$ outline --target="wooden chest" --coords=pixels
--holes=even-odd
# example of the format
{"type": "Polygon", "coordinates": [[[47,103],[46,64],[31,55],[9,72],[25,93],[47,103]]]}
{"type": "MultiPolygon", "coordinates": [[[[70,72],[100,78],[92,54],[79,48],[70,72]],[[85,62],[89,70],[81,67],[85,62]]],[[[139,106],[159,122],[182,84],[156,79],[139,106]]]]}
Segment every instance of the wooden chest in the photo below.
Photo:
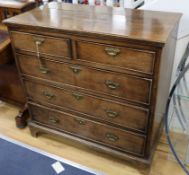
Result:
{"type": "Polygon", "coordinates": [[[146,163],[150,162],[161,129],[166,102],[169,90],[170,80],[174,54],[175,40],[174,36],[177,31],[177,25],[181,15],[173,13],[147,12],[147,11],[105,7],[94,7],[59,3],[53,2],[48,5],[9,19],[5,21],[9,29],[19,72],[23,83],[24,90],[27,96],[28,104],[31,116],[31,120],[29,124],[33,137],[40,133],[49,133],[73,139],[113,155],[130,160],[146,163]]]}

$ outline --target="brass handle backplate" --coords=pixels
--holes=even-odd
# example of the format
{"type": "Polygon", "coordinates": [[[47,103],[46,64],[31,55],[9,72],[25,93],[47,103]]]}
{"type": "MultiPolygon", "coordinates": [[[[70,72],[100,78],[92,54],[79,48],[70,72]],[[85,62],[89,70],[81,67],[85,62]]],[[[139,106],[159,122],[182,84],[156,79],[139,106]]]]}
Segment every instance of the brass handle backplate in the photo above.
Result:
{"type": "Polygon", "coordinates": [[[44,67],[40,67],[39,69],[42,74],[46,74],[50,72],[48,68],[44,67]]]}
{"type": "Polygon", "coordinates": [[[73,73],[77,74],[80,73],[81,69],[79,66],[70,66],[70,68],[73,72],[73,73]]]}
{"type": "Polygon", "coordinates": [[[119,137],[111,133],[107,133],[106,136],[106,138],[110,141],[115,142],[119,140],[119,137]]]}
{"type": "Polygon", "coordinates": [[[113,90],[117,89],[120,85],[120,84],[111,80],[106,80],[105,83],[107,87],[113,90]]]}
{"type": "Polygon", "coordinates": [[[36,45],[42,45],[40,44],[44,43],[45,39],[40,37],[33,37],[33,39],[36,45]]]}
{"type": "Polygon", "coordinates": [[[51,99],[55,97],[55,95],[45,91],[43,91],[43,95],[48,99],[50,100],[51,99]]]}
{"type": "Polygon", "coordinates": [[[105,110],[108,117],[111,118],[115,118],[119,116],[119,113],[111,110],[105,110]]]}
{"type": "Polygon", "coordinates": [[[86,121],[79,119],[75,118],[74,120],[80,125],[85,125],[86,123],[86,121]]]}
{"type": "Polygon", "coordinates": [[[55,124],[59,123],[59,119],[58,119],[54,117],[50,116],[48,119],[48,122],[51,123],[55,124]]]}
{"type": "Polygon", "coordinates": [[[83,99],[83,95],[76,93],[72,93],[72,95],[76,100],[80,100],[83,99]]]}
{"type": "Polygon", "coordinates": [[[119,48],[107,47],[106,46],[105,51],[105,52],[110,56],[114,57],[120,54],[120,52],[121,52],[119,48]]]}

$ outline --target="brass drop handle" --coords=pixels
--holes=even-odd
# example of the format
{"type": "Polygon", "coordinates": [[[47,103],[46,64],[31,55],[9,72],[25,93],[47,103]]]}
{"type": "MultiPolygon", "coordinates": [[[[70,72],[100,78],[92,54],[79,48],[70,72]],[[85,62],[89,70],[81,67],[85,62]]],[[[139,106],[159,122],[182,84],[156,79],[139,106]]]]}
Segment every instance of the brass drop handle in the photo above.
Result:
{"type": "Polygon", "coordinates": [[[86,121],[76,118],[74,120],[80,125],[85,125],[86,123],[86,121]]]}
{"type": "Polygon", "coordinates": [[[105,83],[107,87],[113,90],[117,89],[120,85],[120,84],[111,80],[106,80],[105,83]]]}
{"type": "Polygon", "coordinates": [[[72,73],[78,74],[81,70],[82,69],[78,66],[70,66],[70,69],[74,72],[72,73]]]}
{"type": "Polygon", "coordinates": [[[59,123],[59,119],[56,118],[52,116],[50,116],[48,120],[50,124],[51,123],[55,124],[59,123]]]}
{"type": "Polygon", "coordinates": [[[49,100],[50,100],[55,97],[55,95],[45,91],[44,90],[43,95],[49,100]]]}
{"type": "Polygon", "coordinates": [[[115,142],[119,140],[119,137],[111,133],[107,133],[106,136],[106,138],[110,141],[115,142]]]}
{"type": "Polygon", "coordinates": [[[48,68],[45,67],[41,59],[39,46],[46,40],[43,38],[37,37],[33,37],[34,42],[35,40],[36,49],[37,57],[39,61],[39,67],[40,65],[39,69],[42,74],[46,74],[50,72],[48,68]]]}
{"type": "Polygon", "coordinates": [[[72,95],[76,100],[80,100],[83,99],[83,95],[76,93],[72,93],[72,95]]]}
{"type": "Polygon", "coordinates": [[[119,48],[107,47],[106,46],[105,51],[105,52],[110,56],[114,57],[120,54],[120,52],[121,52],[119,48]]]}
{"type": "Polygon", "coordinates": [[[109,110],[105,110],[108,117],[113,119],[114,118],[115,118],[119,116],[119,113],[115,111],[109,110]]]}

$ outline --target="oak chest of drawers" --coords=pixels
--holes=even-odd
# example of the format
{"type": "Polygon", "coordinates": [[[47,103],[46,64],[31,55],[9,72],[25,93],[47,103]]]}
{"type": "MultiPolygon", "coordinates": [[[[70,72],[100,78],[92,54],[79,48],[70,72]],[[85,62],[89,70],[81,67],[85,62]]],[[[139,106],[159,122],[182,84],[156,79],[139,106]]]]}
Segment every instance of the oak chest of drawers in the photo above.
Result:
{"type": "Polygon", "coordinates": [[[151,12],[118,8],[100,7],[94,7],[57,3],[54,2],[47,5],[5,21],[8,26],[20,76],[22,80],[24,90],[27,96],[29,109],[31,116],[31,120],[29,124],[32,135],[37,136],[38,133],[50,133],[76,140],[99,150],[127,159],[145,163],[149,163],[151,158],[162,127],[163,115],[166,103],[166,99],[168,95],[173,59],[175,43],[174,35],[177,31],[177,26],[180,16],[179,14],[169,13],[151,12]]]}

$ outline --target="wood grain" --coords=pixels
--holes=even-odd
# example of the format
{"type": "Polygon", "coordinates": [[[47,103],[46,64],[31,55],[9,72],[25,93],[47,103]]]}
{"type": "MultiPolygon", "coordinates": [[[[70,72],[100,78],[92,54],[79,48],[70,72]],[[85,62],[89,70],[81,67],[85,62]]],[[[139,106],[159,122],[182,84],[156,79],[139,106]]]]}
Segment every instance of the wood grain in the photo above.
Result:
{"type": "MultiPolygon", "coordinates": [[[[76,44],[77,52],[77,56],[76,58],[82,61],[86,61],[90,62],[97,63],[105,64],[106,66],[113,65],[118,67],[118,69],[127,69],[145,73],[152,75],[153,73],[155,57],[155,52],[150,51],[146,50],[139,50],[127,47],[122,47],[115,45],[106,45],[99,43],[95,43],[83,41],[77,41],[76,44]],[[117,55],[108,55],[113,52],[108,53],[108,49],[111,51],[111,48],[113,51],[117,49],[118,51],[117,55]]],[[[117,54],[115,53],[114,53],[112,54],[117,54]]]]}
{"type": "Polygon", "coordinates": [[[69,58],[71,57],[70,44],[70,40],[65,38],[55,38],[38,35],[33,35],[25,33],[15,32],[11,32],[11,35],[14,42],[15,49],[19,50],[23,50],[27,51],[34,52],[35,55],[37,55],[36,48],[36,42],[38,41],[42,43],[40,44],[39,45],[39,50],[40,54],[50,55],[52,56],[61,57],[65,58],[65,57],[69,58]],[[55,51],[56,49],[56,53],[55,51]]]}
{"type": "Polygon", "coordinates": [[[68,89],[62,88],[55,86],[49,86],[49,83],[45,83],[37,82],[37,86],[35,81],[26,81],[25,79],[24,83],[27,90],[28,98],[32,101],[37,102],[41,104],[56,105],[60,107],[66,108],[68,110],[74,111],[77,113],[81,113],[87,117],[100,120],[100,121],[104,121],[109,123],[118,125],[124,128],[130,129],[142,132],[146,132],[147,128],[149,113],[149,109],[145,108],[138,107],[124,103],[118,103],[117,101],[107,100],[103,98],[98,97],[86,94],[73,89],[68,89]],[[53,96],[49,98],[48,94],[53,96]]]}
{"type": "Polygon", "coordinates": [[[64,138],[51,137],[48,135],[42,135],[37,139],[31,136],[28,128],[21,130],[16,128],[14,120],[15,115],[17,115],[19,111],[18,107],[13,106],[11,105],[5,104],[1,102],[0,109],[0,134],[4,135],[24,143],[40,149],[53,154],[57,155],[80,164],[100,171],[105,173],[109,175],[117,175],[115,174],[123,175],[127,174],[128,175],[166,175],[170,173],[170,170],[172,175],[186,175],[183,171],[171,156],[169,147],[168,146],[165,137],[163,136],[159,143],[154,156],[151,168],[144,169],[143,167],[129,165],[128,162],[119,159],[93,150],[86,147],[81,144],[77,144],[74,142],[64,138]]]}
{"type": "MultiPolygon", "coordinates": [[[[92,7],[57,3],[53,2],[43,7],[17,17],[6,21],[9,28],[18,66],[22,80],[29,80],[35,85],[27,84],[24,87],[29,96],[28,100],[28,104],[33,103],[38,106],[38,116],[32,113],[33,109],[30,107],[32,119],[30,123],[31,134],[35,136],[39,133],[50,133],[55,136],[60,136],[79,141],[98,150],[102,150],[112,155],[116,155],[136,163],[150,164],[159,136],[161,132],[163,115],[168,94],[173,60],[171,48],[175,48],[175,38],[171,37],[176,34],[180,14],[140,11],[118,8],[118,9],[106,7],[92,7]],[[95,113],[98,112],[98,105],[91,105],[91,110],[95,110],[93,115],[87,106],[96,102],[97,97],[104,101],[112,101],[115,105],[119,103],[120,109],[125,112],[129,112],[129,115],[134,116],[128,127],[126,119],[122,117],[124,125],[117,125],[117,122],[108,122],[99,118],[95,113]],[[136,109],[142,108],[149,110],[148,121],[138,115],[138,119],[141,123],[134,124],[136,120],[136,111],[127,108],[127,105],[132,105],[136,109]],[[65,89],[69,91],[74,90],[72,97],[79,101],[86,95],[95,97],[94,99],[87,97],[84,109],[72,101],[70,101],[71,97],[65,94],[65,89]],[[121,63],[108,62],[109,56],[116,58],[120,58],[121,63]],[[77,130],[72,118],[76,118],[79,124],[84,125],[84,127],[77,130]],[[46,115],[54,113],[58,117],[48,119],[53,122],[48,124],[46,115]],[[103,142],[102,138],[104,134],[113,142],[105,146],[106,141],[103,142]],[[38,97],[41,93],[41,88],[46,90],[42,92],[46,99],[42,98],[37,98],[32,92],[32,88],[38,97]],[[23,43],[18,44],[18,36],[21,36],[28,46],[23,43]],[[143,126],[144,133],[140,134],[140,138],[135,138],[141,133],[139,127],[143,126]],[[39,41],[33,42],[35,36],[40,36],[39,41]],[[72,59],[67,59],[68,53],[70,53],[72,59]],[[133,155],[122,153],[127,152],[132,152],[133,155]],[[36,17],[30,24],[31,17],[36,17]],[[39,85],[40,83],[49,86],[47,87],[39,85]],[[63,56],[57,59],[61,54],[63,50],[63,56]],[[78,131],[78,137],[73,136],[78,131]],[[110,129],[112,132],[105,134],[110,129]],[[143,155],[140,158],[135,155],[143,155]],[[153,25],[148,26],[151,21],[153,25]],[[66,48],[59,47],[59,44],[66,48]],[[52,124],[61,121],[56,125],[52,124]],[[116,143],[121,137],[121,141],[116,143]],[[102,135],[98,134],[101,130],[102,135]],[[55,100],[57,96],[61,97],[55,100]],[[63,122],[67,123],[66,127],[63,122]]],[[[102,103],[102,108],[106,107],[107,103],[102,103]]],[[[111,110],[111,115],[115,115],[111,110]]]]}
{"type": "MultiPolygon", "coordinates": [[[[51,128],[55,129],[56,130],[58,129],[66,133],[71,133],[71,135],[75,136],[94,142],[99,143],[108,147],[126,152],[140,156],[143,156],[144,152],[145,144],[145,138],[143,135],[135,134],[121,130],[117,128],[106,125],[86,119],[80,118],[79,117],[64,113],[59,112],[55,110],[51,110],[50,108],[33,105],[29,104],[31,105],[29,105],[33,120],[38,122],[42,125],[46,124],[47,125],[51,128]]],[[[37,134],[39,133],[34,133],[37,134]]]]}
{"type": "Polygon", "coordinates": [[[40,66],[39,62],[37,58],[26,55],[16,55],[19,62],[19,66],[22,73],[28,75],[37,77],[69,85],[75,86],[79,88],[84,88],[84,89],[93,91],[95,93],[99,93],[125,99],[136,102],[145,104],[149,104],[151,89],[151,80],[139,78],[137,77],[124,74],[111,73],[105,70],[96,70],[91,67],[87,67],[80,65],[69,64],[62,62],[56,62],[52,60],[48,60],[41,58],[43,61],[44,67],[50,71],[46,74],[40,73],[40,66]],[[73,72],[76,70],[79,72],[73,72]]]}
{"type": "Polygon", "coordinates": [[[44,30],[48,28],[48,29],[62,31],[70,33],[81,34],[89,36],[94,36],[95,34],[121,38],[124,38],[141,41],[149,41],[159,43],[160,45],[166,42],[169,34],[176,23],[178,22],[181,15],[176,13],[156,12],[147,11],[139,10],[133,10],[121,8],[102,7],[98,7],[77,5],[73,5],[65,3],[60,3],[54,2],[42,7],[38,8],[28,13],[21,14],[19,18],[12,18],[4,21],[7,25],[15,27],[20,24],[21,25],[28,26],[44,30]]]}

